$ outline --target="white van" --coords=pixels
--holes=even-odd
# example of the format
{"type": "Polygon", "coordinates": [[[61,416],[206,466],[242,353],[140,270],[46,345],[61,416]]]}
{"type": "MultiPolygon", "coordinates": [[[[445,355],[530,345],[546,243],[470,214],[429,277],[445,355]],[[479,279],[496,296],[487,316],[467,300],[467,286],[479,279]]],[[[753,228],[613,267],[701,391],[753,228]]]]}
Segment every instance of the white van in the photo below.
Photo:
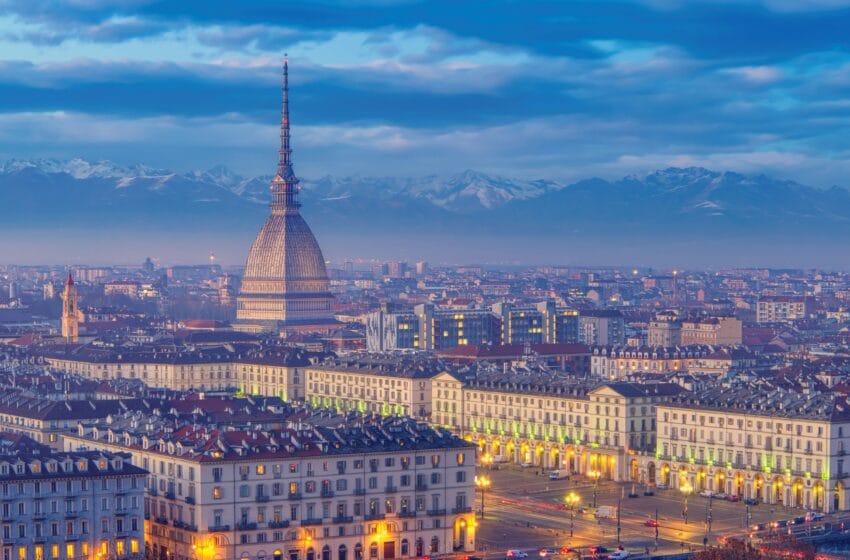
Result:
{"type": "Polygon", "coordinates": [[[552,470],[549,474],[549,480],[557,480],[564,479],[569,477],[569,472],[566,470],[552,470]]]}
{"type": "Polygon", "coordinates": [[[602,518],[611,519],[616,518],[617,512],[617,507],[613,506],[603,506],[598,507],[594,515],[598,518],[602,518]]]}

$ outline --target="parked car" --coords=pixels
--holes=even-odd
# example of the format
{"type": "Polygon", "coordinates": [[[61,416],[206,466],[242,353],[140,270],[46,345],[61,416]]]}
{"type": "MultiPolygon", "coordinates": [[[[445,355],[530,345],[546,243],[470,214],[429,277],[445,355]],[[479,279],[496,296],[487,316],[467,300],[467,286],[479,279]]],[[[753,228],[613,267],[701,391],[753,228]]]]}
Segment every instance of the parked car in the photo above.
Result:
{"type": "Polygon", "coordinates": [[[811,511],[806,513],[806,521],[816,521],[821,519],[825,517],[825,513],[815,511],[811,511]]]}
{"type": "Polygon", "coordinates": [[[607,547],[601,546],[592,546],[587,549],[593,554],[607,553],[608,551],[607,547]]]}
{"type": "Polygon", "coordinates": [[[700,496],[708,498],[712,497],[713,493],[711,490],[704,490],[699,493],[700,496]]]}
{"type": "Polygon", "coordinates": [[[766,522],[765,523],[761,523],[752,525],[751,529],[756,532],[766,530],[770,524],[770,523],[766,522]]]}
{"type": "Polygon", "coordinates": [[[728,497],[727,496],[726,494],[722,492],[718,492],[713,495],[713,498],[719,500],[724,500],[728,497]]]}
{"type": "Polygon", "coordinates": [[[807,522],[806,516],[801,516],[793,519],[792,522],[795,525],[803,524],[807,522]]]}
{"type": "Polygon", "coordinates": [[[654,496],[655,493],[654,492],[651,488],[647,488],[643,493],[644,496],[654,496]]]}
{"type": "Polygon", "coordinates": [[[743,500],[744,504],[752,506],[756,506],[759,502],[757,498],[747,498],[743,500]]]}
{"type": "Polygon", "coordinates": [[[725,496],[725,500],[732,502],[736,502],[740,501],[740,496],[733,494],[729,494],[725,496]]]}
{"type": "Polygon", "coordinates": [[[625,560],[630,557],[630,553],[625,550],[616,550],[608,556],[609,560],[625,560]]]}
{"type": "Polygon", "coordinates": [[[645,521],[644,525],[648,527],[660,527],[660,523],[656,520],[651,518],[645,521]]]}
{"type": "Polygon", "coordinates": [[[773,522],[772,526],[775,528],[783,528],[788,526],[790,522],[787,520],[780,520],[773,522]]]}
{"type": "Polygon", "coordinates": [[[543,548],[539,550],[539,555],[541,558],[545,558],[550,557],[555,555],[556,553],[555,549],[551,548],[543,548]]]}
{"type": "Polygon", "coordinates": [[[520,464],[521,468],[530,468],[535,466],[534,463],[528,462],[524,462],[520,464]]]}
{"type": "Polygon", "coordinates": [[[663,490],[667,489],[667,485],[663,483],[659,483],[655,485],[655,488],[659,490],[663,490]]]}
{"type": "Polygon", "coordinates": [[[506,552],[506,558],[516,560],[520,560],[525,559],[529,556],[527,553],[518,549],[511,549],[506,552]]]}

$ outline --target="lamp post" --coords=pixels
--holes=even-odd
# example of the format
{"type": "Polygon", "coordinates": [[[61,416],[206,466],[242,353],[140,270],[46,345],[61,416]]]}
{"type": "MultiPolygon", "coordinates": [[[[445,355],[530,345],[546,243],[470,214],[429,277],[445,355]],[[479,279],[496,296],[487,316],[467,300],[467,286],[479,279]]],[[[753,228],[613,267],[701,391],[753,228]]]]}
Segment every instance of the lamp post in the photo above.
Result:
{"type": "Polygon", "coordinates": [[[565,501],[569,508],[570,514],[570,537],[573,538],[574,524],[574,510],[575,506],[579,503],[581,499],[579,495],[576,492],[572,491],[566,495],[565,501]]]}
{"type": "Polygon", "coordinates": [[[683,514],[684,522],[687,526],[688,523],[688,496],[692,493],[693,489],[692,485],[687,481],[686,481],[680,486],[680,490],[684,497],[683,514]]]}
{"type": "Polygon", "coordinates": [[[588,472],[588,476],[594,481],[593,492],[593,507],[596,508],[597,506],[597,500],[598,486],[599,480],[601,476],[601,472],[595,469],[588,472]]]}
{"type": "Polygon", "coordinates": [[[490,469],[492,464],[493,464],[494,460],[493,456],[488,452],[486,452],[482,455],[481,460],[481,465],[486,468],[490,469]]]}
{"type": "Polygon", "coordinates": [[[490,478],[485,475],[476,476],[474,480],[476,487],[478,487],[481,493],[481,502],[480,515],[481,519],[484,519],[485,495],[485,491],[490,487],[491,483],[490,478]]]}

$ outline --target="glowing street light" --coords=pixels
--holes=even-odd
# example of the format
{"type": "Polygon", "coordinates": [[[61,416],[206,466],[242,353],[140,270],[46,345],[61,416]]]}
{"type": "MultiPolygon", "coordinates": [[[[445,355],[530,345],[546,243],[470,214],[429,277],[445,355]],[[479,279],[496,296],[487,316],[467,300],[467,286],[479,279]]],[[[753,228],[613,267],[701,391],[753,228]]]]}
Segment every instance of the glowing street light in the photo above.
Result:
{"type": "Polygon", "coordinates": [[[569,508],[570,514],[570,537],[573,538],[574,522],[574,510],[575,506],[579,503],[581,499],[579,495],[575,491],[570,491],[565,498],[565,501],[569,508]]]}
{"type": "Polygon", "coordinates": [[[693,492],[693,487],[688,481],[684,481],[682,485],[680,485],[680,490],[684,496],[683,515],[685,524],[689,523],[688,522],[688,499],[689,495],[693,492]]]}
{"type": "Polygon", "coordinates": [[[593,469],[588,472],[588,477],[594,480],[593,495],[593,507],[595,508],[597,505],[597,499],[599,479],[600,479],[602,474],[601,471],[593,469]]]}
{"type": "Polygon", "coordinates": [[[481,465],[489,469],[493,463],[494,462],[494,458],[493,457],[489,452],[485,452],[481,458],[481,465]]]}
{"type": "Polygon", "coordinates": [[[490,488],[491,483],[491,479],[485,475],[475,476],[474,482],[476,487],[478,487],[481,493],[481,502],[480,515],[483,520],[484,517],[485,491],[490,488]]]}

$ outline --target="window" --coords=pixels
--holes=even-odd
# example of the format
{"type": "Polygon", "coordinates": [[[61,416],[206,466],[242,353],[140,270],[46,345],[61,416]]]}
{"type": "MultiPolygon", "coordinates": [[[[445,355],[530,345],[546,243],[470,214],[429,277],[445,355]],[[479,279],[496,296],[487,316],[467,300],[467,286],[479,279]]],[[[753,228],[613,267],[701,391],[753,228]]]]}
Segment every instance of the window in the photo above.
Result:
{"type": "Polygon", "coordinates": [[[213,478],[214,482],[220,482],[222,481],[223,473],[223,468],[219,467],[215,467],[214,469],[213,467],[213,478]]]}
{"type": "Polygon", "coordinates": [[[265,467],[265,465],[261,464],[260,464],[256,466],[256,474],[259,475],[264,475],[266,470],[265,467]]]}
{"type": "Polygon", "coordinates": [[[222,488],[218,486],[213,487],[213,498],[214,500],[218,500],[222,499],[222,488]]]}

